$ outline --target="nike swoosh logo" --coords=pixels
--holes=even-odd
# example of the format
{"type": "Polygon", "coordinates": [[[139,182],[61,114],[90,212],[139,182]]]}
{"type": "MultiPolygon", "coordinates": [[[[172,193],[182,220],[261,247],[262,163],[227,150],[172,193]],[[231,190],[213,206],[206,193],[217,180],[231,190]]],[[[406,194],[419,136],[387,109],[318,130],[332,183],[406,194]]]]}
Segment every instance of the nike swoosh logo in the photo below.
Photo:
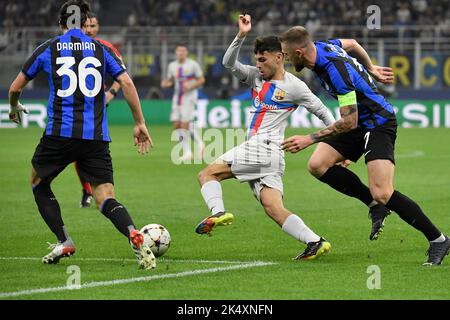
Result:
{"type": "Polygon", "coordinates": [[[367,151],[365,154],[364,152],[364,157],[366,157],[369,152],[370,154],[371,150],[367,151]]]}

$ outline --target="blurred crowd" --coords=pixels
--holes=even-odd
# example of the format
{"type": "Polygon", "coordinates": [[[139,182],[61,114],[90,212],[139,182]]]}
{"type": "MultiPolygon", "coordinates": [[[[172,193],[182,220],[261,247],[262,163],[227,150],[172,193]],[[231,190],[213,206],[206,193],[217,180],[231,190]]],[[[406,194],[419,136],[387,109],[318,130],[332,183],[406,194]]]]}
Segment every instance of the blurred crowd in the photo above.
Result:
{"type": "MultiPolygon", "coordinates": [[[[381,15],[382,23],[386,25],[433,25],[442,24],[450,26],[450,0],[403,0],[399,1],[385,0],[308,0],[296,1],[274,0],[192,0],[188,1],[172,0],[167,1],[155,0],[91,0],[91,6],[105,24],[110,25],[149,26],[169,26],[228,25],[234,23],[241,12],[250,13],[256,21],[262,21],[274,25],[290,25],[301,24],[313,29],[325,25],[364,25],[368,15],[365,11],[369,5],[378,5],[381,9],[381,15]]],[[[2,0],[5,4],[0,7],[0,19],[3,27],[40,26],[54,26],[57,22],[56,16],[63,0],[48,0],[44,1],[28,0],[2,0]]]]}

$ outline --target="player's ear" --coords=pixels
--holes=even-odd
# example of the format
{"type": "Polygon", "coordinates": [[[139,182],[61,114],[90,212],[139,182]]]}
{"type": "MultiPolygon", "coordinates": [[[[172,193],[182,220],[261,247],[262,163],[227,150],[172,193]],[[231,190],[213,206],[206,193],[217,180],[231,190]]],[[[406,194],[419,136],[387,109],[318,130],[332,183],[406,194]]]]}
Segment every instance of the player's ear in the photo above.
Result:
{"type": "Polygon", "coordinates": [[[278,52],[277,55],[277,60],[282,62],[284,59],[284,54],[282,52],[278,52]]]}
{"type": "Polygon", "coordinates": [[[298,48],[299,49],[295,49],[295,51],[294,51],[296,55],[300,58],[302,58],[302,57],[304,54],[302,50],[298,48]]]}

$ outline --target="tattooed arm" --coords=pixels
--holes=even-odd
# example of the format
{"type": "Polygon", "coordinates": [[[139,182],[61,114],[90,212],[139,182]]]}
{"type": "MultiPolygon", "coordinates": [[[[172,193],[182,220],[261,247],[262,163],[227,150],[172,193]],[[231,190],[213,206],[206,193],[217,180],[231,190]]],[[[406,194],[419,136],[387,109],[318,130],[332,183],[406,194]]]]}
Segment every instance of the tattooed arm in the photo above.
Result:
{"type": "Polygon", "coordinates": [[[356,128],[358,123],[358,119],[357,104],[352,105],[344,106],[340,108],[341,119],[337,121],[329,126],[317,132],[304,136],[300,135],[296,135],[289,138],[284,141],[282,145],[282,149],[289,152],[296,153],[306,148],[311,145],[322,141],[330,137],[350,131],[356,128]]]}

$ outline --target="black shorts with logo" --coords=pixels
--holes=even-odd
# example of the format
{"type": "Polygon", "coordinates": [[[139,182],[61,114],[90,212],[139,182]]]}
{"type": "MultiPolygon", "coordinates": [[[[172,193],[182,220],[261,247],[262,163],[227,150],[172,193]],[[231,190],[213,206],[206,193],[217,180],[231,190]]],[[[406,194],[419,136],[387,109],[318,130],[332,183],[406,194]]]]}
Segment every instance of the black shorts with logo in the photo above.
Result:
{"type": "Polygon", "coordinates": [[[113,183],[113,172],[112,161],[109,149],[109,142],[104,141],[76,139],[54,136],[44,135],[41,139],[36,149],[32,159],[32,164],[39,178],[44,181],[50,181],[65,169],[71,163],[76,162],[82,179],[93,184],[113,183]]]}
{"type": "Polygon", "coordinates": [[[372,160],[383,159],[390,160],[394,165],[395,163],[394,152],[395,146],[397,127],[396,123],[389,123],[373,129],[363,128],[359,127],[346,133],[332,137],[324,141],[336,150],[347,159],[355,162],[363,155],[364,155],[366,163],[372,160]]]}

